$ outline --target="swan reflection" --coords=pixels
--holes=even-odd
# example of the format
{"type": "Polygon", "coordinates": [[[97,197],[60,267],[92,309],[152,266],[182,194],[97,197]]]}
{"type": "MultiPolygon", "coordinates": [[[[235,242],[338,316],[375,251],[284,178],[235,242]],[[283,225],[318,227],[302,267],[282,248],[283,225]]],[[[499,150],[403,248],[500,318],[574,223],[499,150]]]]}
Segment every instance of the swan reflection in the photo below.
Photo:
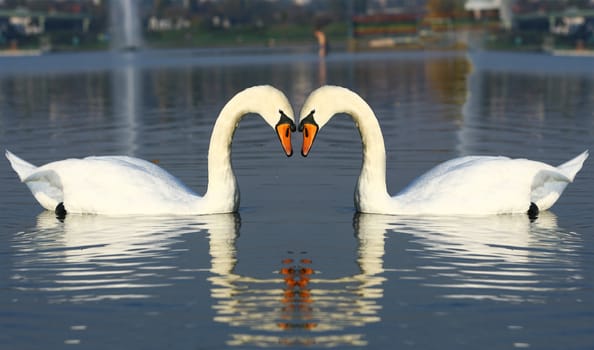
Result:
{"type": "Polygon", "coordinates": [[[400,279],[414,279],[419,280],[420,287],[440,288],[439,296],[446,298],[461,299],[482,299],[515,302],[541,302],[548,292],[575,288],[566,284],[567,280],[581,279],[579,267],[573,258],[575,252],[580,246],[578,235],[558,229],[556,217],[552,212],[541,212],[538,218],[533,222],[525,215],[505,215],[478,217],[388,217],[365,215],[365,220],[371,222],[376,226],[382,226],[395,234],[406,234],[412,236],[412,243],[420,247],[400,254],[412,254],[419,260],[412,269],[399,271],[400,279]],[[551,274],[551,270],[560,271],[559,275],[551,274]]]}
{"type": "MultiPolygon", "coordinates": [[[[61,222],[50,211],[39,214],[35,229],[17,234],[12,244],[17,256],[14,264],[12,279],[17,290],[43,293],[50,303],[80,303],[107,300],[121,300],[157,298],[179,288],[183,280],[195,280],[190,286],[210,289],[211,301],[201,306],[199,312],[208,315],[203,308],[212,308],[215,312],[214,321],[231,326],[227,341],[229,345],[245,346],[312,345],[328,347],[345,345],[362,346],[368,344],[364,334],[352,329],[380,321],[378,300],[383,294],[382,262],[385,231],[382,226],[370,226],[356,235],[359,241],[357,260],[360,273],[338,278],[321,278],[323,266],[316,266],[316,257],[303,253],[286,253],[286,258],[270,268],[269,279],[234,273],[238,260],[236,243],[241,225],[239,215],[228,214],[191,217],[117,217],[86,215],[69,215],[61,222]]],[[[365,222],[355,219],[356,231],[365,222]]],[[[188,297],[178,291],[174,293],[180,297],[188,297]]]]}
{"type": "Polygon", "coordinates": [[[212,283],[212,296],[216,301],[214,308],[217,313],[215,321],[250,329],[250,333],[232,333],[227,344],[237,346],[256,346],[263,347],[283,345],[319,346],[330,347],[346,345],[363,346],[367,344],[363,333],[351,333],[353,328],[380,321],[378,300],[383,296],[382,284],[386,279],[380,275],[383,271],[384,241],[386,226],[367,221],[365,217],[355,217],[354,224],[359,243],[357,261],[361,272],[350,276],[335,278],[319,278],[314,256],[310,257],[305,253],[290,253],[275,267],[276,275],[268,279],[239,275],[233,272],[237,262],[234,239],[231,235],[210,234],[210,244],[213,276],[208,280],[212,283]]]}
{"type": "MultiPolygon", "coordinates": [[[[13,277],[18,289],[48,292],[49,302],[80,302],[100,300],[134,299],[154,297],[158,289],[174,285],[179,279],[193,279],[197,277],[193,268],[182,269],[175,259],[189,249],[182,244],[189,239],[182,236],[192,233],[225,229],[235,233],[236,215],[229,214],[193,217],[117,217],[69,214],[63,221],[59,221],[52,212],[46,211],[38,215],[36,228],[28,232],[21,232],[14,241],[13,248],[18,252],[13,277]]],[[[208,251],[204,243],[204,256],[208,251]]]]}
{"type": "Polygon", "coordinates": [[[176,300],[182,299],[196,309],[190,312],[198,318],[210,317],[209,309],[214,310],[213,321],[229,326],[224,336],[228,345],[267,347],[287,345],[326,347],[366,346],[368,342],[364,327],[381,322],[382,302],[394,299],[393,288],[430,291],[438,298],[492,300],[503,302],[543,302],[551,292],[568,291],[577,286],[569,281],[582,279],[580,266],[574,258],[581,246],[579,235],[558,228],[554,214],[544,211],[533,223],[524,215],[508,215],[464,218],[446,217],[427,218],[356,214],[352,222],[357,244],[356,262],[359,272],[330,279],[322,273],[325,268],[306,252],[289,252],[274,266],[270,266],[263,277],[235,272],[239,254],[236,243],[241,225],[239,215],[229,214],[194,217],[126,218],[85,215],[68,215],[62,223],[51,213],[45,212],[39,216],[35,231],[16,233],[11,247],[15,250],[12,283],[16,290],[40,293],[52,303],[78,303],[102,300],[148,299],[168,295],[176,300]],[[210,301],[193,302],[202,291],[209,291],[210,301]],[[390,295],[386,295],[387,277],[390,281],[390,295]]]}

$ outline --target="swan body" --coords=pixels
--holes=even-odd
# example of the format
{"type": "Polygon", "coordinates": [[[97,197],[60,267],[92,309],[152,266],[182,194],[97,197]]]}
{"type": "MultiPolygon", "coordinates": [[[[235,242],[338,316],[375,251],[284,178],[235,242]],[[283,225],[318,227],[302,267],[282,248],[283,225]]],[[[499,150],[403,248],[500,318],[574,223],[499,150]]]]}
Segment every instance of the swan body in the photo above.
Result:
{"type": "Polygon", "coordinates": [[[256,86],[239,92],[224,106],[215,123],[211,136],[208,157],[208,187],[204,196],[200,196],[187,187],[179,180],[157,165],[141,159],[125,156],[94,156],[81,159],[68,159],[53,162],[37,167],[6,151],[6,157],[22,182],[27,185],[36,199],[45,209],[54,210],[60,206],[68,212],[78,213],[118,215],[149,215],[168,214],[193,215],[235,212],[239,204],[239,190],[231,165],[231,145],[233,134],[241,118],[248,113],[257,113],[272,127],[276,129],[287,156],[292,154],[290,134],[294,127],[292,108],[284,94],[271,86],[256,86]]]}
{"type": "Polygon", "coordinates": [[[395,196],[390,196],[387,191],[386,182],[386,158],[383,137],[377,118],[367,103],[357,94],[345,88],[334,86],[324,86],[311,93],[302,108],[299,129],[303,134],[302,155],[307,156],[319,129],[323,127],[336,113],[345,113],[350,114],[360,132],[362,142],[363,156],[362,169],[355,189],[355,206],[359,212],[381,214],[406,215],[484,215],[510,213],[525,213],[536,206],[536,211],[549,209],[558,199],[568,184],[572,182],[588,156],[588,150],[556,167],[541,162],[524,159],[511,159],[507,157],[479,156],[468,156],[453,159],[438,165],[416,179],[395,196]]]}

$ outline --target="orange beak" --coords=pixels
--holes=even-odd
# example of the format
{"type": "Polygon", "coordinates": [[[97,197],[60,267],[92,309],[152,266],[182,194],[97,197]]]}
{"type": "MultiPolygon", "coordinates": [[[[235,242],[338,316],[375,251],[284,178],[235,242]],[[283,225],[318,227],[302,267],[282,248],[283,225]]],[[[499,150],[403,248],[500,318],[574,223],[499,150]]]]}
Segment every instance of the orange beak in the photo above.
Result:
{"type": "Polygon", "coordinates": [[[294,122],[281,110],[279,110],[280,114],[280,119],[275,128],[281,144],[287,156],[290,157],[293,153],[291,139],[291,133],[295,131],[296,129],[294,122]]]}
{"type": "Polygon", "coordinates": [[[302,130],[303,136],[302,149],[301,153],[305,158],[308,154],[312,146],[318,131],[318,129],[317,125],[311,124],[304,124],[302,130]]]}
{"type": "Polygon", "coordinates": [[[303,133],[303,138],[301,154],[305,157],[307,156],[312,146],[316,136],[319,128],[313,117],[314,111],[311,111],[310,114],[301,121],[299,127],[299,131],[303,133]]]}
{"type": "Polygon", "coordinates": [[[281,144],[287,156],[290,157],[293,153],[291,139],[291,125],[286,123],[281,123],[283,124],[278,124],[275,128],[279,138],[281,144]]]}

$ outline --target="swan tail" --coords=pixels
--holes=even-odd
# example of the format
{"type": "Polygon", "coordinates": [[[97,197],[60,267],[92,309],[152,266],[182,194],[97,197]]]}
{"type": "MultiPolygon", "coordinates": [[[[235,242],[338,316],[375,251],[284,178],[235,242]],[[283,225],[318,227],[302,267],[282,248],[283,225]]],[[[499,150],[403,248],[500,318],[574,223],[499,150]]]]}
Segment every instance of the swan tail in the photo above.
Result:
{"type": "Polygon", "coordinates": [[[5,155],[12,167],[19,177],[20,180],[22,181],[34,172],[38,168],[30,163],[18,157],[6,149],[5,155]]]}
{"type": "Polygon", "coordinates": [[[558,166],[556,171],[546,170],[542,170],[536,174],[532,184],[531,201],[535,203],[540,210],[546,210],[553,206],[565,189],[569,183],[573,182],[576,175],[582,167],[584,162],[588,157],[588,152],[587,150],[574,158],[558,166]]]}
{"type": "Polygon", "coordinates": [[[556,167],[561,172],[571,181],[573,181],[576,175],[581,169],[585,160],[588,158],[589,154],[588,149],[582,153],[574,158],[556,167]]]}
{"type": "Polygon", "coordinates": [[[26,184],[39,204],[46,209],[50,210],[54,210],[59,203],[63,201],[63,194],[61,182],[58,175],[53,171],[49,170],[43,171],[39,171],[39,168],[18,157],[7,150],[5,154],[15,172],[16,172],[22,182],[26,184]]]}

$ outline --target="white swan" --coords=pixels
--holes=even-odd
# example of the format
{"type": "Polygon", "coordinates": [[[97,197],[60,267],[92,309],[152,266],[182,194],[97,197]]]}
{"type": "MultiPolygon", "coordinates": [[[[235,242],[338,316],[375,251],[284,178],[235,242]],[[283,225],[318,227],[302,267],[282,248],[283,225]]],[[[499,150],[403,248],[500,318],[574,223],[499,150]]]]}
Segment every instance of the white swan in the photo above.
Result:
{"type": "Polygon", "coordinates": [[[204,196],[199,196],[189,189],[173,176],[153,163],[139,159],[126,156],[108,156],[61,160],[37,167],[6,151],[6,156],[22,182],[27,185],[39,203],[47,210],[56,210],[57,215],[63,215],[67,212],[115,215],[146,215],[165,214],[196,215],[235,212],[239,204],[239,191],[231,164],[231,145],[234,132],[241,118],[248,113],[258,113],[276,131],[287,156],[292,155],[291,132],[295,130],[292,108],[284,93],[270,86],[256,86],[244,90],[235,95],[222,109],[212,131],[208,155],[208,187],[204,196]]]}
{"type": "Polygon", "coordinates": [[[469,156],[453,159],[440,164],[416,179],[408,186],[394,197],[388,194],[386,186],[386,157],[383,137],[377,118],[368,104],[357,94],[345,88],[334,86],[323,86],[310,94],[302,108],[299,129],[303,134],[302,155],[307,156],[319,129],[323,127],[336,113],[346,113],[351,115],[361,135],[363,155],[362,167],[355,192],[355,204],[358,211],[366,213],[405,215],[483,215],[526,212],[533,215],[552,206],[575,176],[588,156],[586,151],[565,163],[556,167],[532,160],[487,156],[469,156]]]}

